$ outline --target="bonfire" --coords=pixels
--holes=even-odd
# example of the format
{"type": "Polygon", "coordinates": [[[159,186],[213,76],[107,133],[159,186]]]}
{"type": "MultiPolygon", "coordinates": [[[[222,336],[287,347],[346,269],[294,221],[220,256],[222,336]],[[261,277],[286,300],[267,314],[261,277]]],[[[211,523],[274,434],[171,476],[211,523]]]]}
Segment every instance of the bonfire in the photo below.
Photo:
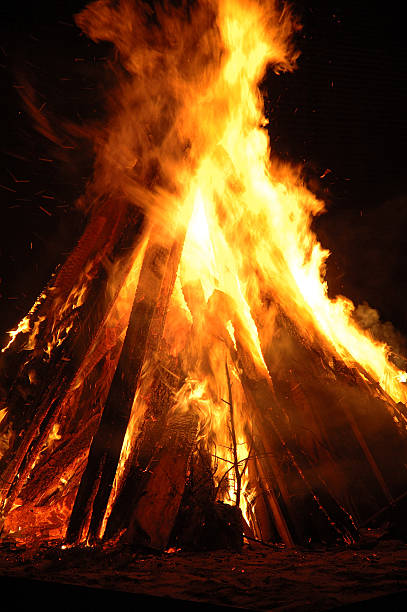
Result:
{"type": "Polygon", "coordinates": [[[299,25],[285,5],[254,0],[203,0],[171,6],[123,0],[95,0],[76,17],[77,25],[93,40],[113,43],[121,76],[109,121],[93,133],[95,149],[94,174],[79,202],[89,219],[82,238],[15,330],[2,352],[15,366],[15,380],[0,411],[0,448],[1,538],[32,546],[51,542],[65,547],[125,544],[158,550],[239,547],[245,539],[293,546],[310,542],[354,542],[360,529],[407,493],[406,375],[389,358],[390,349],[359,328],[352,315],[355,306],[346,297],[329,298],[323,270],[328,256],[310,226],[325,207],[305,186],[300,169],[278,160],[269,141],[258,85],[268,68],[278,72],[295,69],[297,54],[293,41],[299,25]]]}

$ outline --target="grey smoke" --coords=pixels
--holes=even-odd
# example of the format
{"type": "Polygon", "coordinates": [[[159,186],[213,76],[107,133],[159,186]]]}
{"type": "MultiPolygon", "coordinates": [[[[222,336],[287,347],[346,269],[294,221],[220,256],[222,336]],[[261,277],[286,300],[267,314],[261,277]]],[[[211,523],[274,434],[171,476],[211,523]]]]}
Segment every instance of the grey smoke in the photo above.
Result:
{"type": "Polygon", "coordinates": [[[385,343],[390,347],[391,351],[390,358],[396,366],[402,369],[407,369],[407,339],[395,328],[391,322],[382,322],[378,311],[365,302],[357,306],[353,314],[354,319],[363,330],[368,330],[374,339],[385,343]]]}

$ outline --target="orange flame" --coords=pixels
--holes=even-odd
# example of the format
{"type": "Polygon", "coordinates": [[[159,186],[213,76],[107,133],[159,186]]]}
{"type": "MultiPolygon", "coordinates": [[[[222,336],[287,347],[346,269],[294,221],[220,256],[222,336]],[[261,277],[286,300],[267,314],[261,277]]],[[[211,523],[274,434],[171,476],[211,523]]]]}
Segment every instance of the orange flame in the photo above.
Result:
{"type": "MultiPolygon", "coordinates": [[[[177,394],[174,411],[194,410],[200,415],[201,439],[205,439],[213,460],[214,476],[222,500],[235,504],[240,473],[241,480],[242,508],[245,515],[251,494],[245,467],[250,460],[249,419],[236,353],[250,356],[244,364],[253,379],[265,379],[272,385],[266,357],[274,335],[273,306],[266,305],[265,294],[286,313],[311,343],[317,337],[325,353],[359,369],[361,378],[372,377],[395,402],[407,400],[405,381],[407,376],[388,360],[389,346],[375,341],[352,320],[353,304],[344,297],[329,299],[323,269],[330,253],[321,246],[311,228],[312,219],[325,208],[303,184],[298,171],[274,159],[264,127],[267,123],[257,85],[269,64],[277,71],[294,69],[297,55],[290,42],[297,25],[287,9],[280,12],[275,1],[241,0],[201,0],[186,17],[185,8],[173,9],[171,15],[163,8],[156,9],[155,17],[137,11],[130,0],[97,0],[77,17],[77,23],[93,39],[114,42],[127,73],[114,102],[115,114],[98,136],[94,183],[95,192],[126,198],[144,210],[157,232],[167,233],[184,222],[186,233],[182,255],[168,313],[164,337],[168,350],[181,358],[186,380],[177,394]]],[[[142,398],[136,397],[109,506],[109,512],[145,406],[142,398]]],[[[129,311],[132,292],[121,292],[114,315],[118,321],[129,311]]],[[[85,298],[84,290],[73,292],[64,308],[75,309],[85,298]]],[[[32,330],[25,318],[15,332],[10,332],[11,344],[18,333],[32,330]]],[[[53,345],[60,343],[70,330],[66,328],[53,333],[53,345]]]]}

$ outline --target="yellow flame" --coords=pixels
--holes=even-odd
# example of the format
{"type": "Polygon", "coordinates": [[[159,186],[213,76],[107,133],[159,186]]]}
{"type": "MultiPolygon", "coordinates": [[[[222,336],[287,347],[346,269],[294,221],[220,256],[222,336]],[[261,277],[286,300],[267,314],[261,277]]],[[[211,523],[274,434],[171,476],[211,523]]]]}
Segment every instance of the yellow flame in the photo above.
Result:
{"type": "MultiPolygon", "coordinates": [[[[201,279],[206,298],[217,287],[235,299],[260,363],[262,352],[250,309],[260,306],[262,290],[269,287],[306,335],[313,336],[315,327],[325,338],[327,347],[350,365],[359,363],[395,401],[406,401],[406,393],[401,384],[404,375],[388,360],[388,348],[385,344],[373,341],[367,332],[361,331],[352,318],[353,304],[344,297],[328,299],[326,283],[323,279],[325,262],[330,252],[323,249],[310,228],[313,215],[322,211],[323,207],[303,185],[290,167],[270,161],[271,157],[267,134],[262,128],[265,122],[260,97],[256,86],[269,62],[287,63],[288,50],[285,46],[280,23],[270,22],[270,15],[261,3],[226,0],[219,2],[219,26],[227,54],[221,73],[212,85],[211,94],[215,105],[217,100],[228,101],[227,111],[219,105],[219,113],[213,126],[204,118],[206,132],[214,137],[212,149],[202,157],[195,177],[196,185],[195,211],[188,231],[181,268],[185,277],[201,279]]],[[[267,331],[262,340],[267,344],[267,331]]]]}
{"type": "MultiPolygon", "coordinates": [[[[215,481],[223,501],[233,504],[237,495],[236,463],[241,474],[242,509],[248,519],[247,505],[253,496],[245,467],[250,451],[247,402],[241,380],[242,359],[246,354],[251,377],[272,383],[264,356],[273,339],[274,325],[268,325],[268,303],[278,305],[309,342],[322,338],[322,348],[332,362],[334,356],[359,367],[362,380],[375,379],[394,401],[406,401],[407,374],[397,369],[388,359],[388,346],[375,341],[352,320],[353,302],[343,297],[329,299],[323,271],[329,252],[322,248],[311,228],[312,219],[325,208],[303,184],[298,171],[274,158],[265,128],[266,122],[258,84],[270,63],[276,71],[294,69],[296,55],[290,41],[296,25],[287,10],[279,11],[277,2],[253,0],[209,0],[198,3],[187,24],[156,9],[161,29],[138,17],[130,0],[98,0],[81,13],[76,22],[95,40],[111,40],[119,51],[129,77],[118,97],[123,107],[98,143],[94,190],[122,196],[142,207],[153,227],[167,235],[183,219],[187,231],[164,333],[167,351],[181,359],[185,381],[177,395],[174,410],[192,410],[200,415],[200,435],[212,455],[215,481]],[[159,171],[149,176],[158,163],[159,171]],[[150,44],[156,35],[158,44],[150,44]]],[[[56,309],[46,350],[48,354],[71,333],[75,312],[86,298],[87,269],[67,300],[56,309]]],[[[146,408],[143,398],[136,396],[103,526],[103,532],[146,408]]],[[[140,257],[109,316],[107,325],[125,332],[134,292],[132,288],[142,263],[140,257]]],[[[19,333],[31,332],[30,348],[34,346],[40,322],[33,325],[29,314],[10,335],[9,348],[19,333]]],[[[47,445],[59,439],[58,428],[51,432],[47,445]]]]}
{"type": "MultiPolygon", "coordinates": [[[[210,100],[212,112],[202,116],[206,143],[192,179],[189,196],[194,202],[193,212],[186,236],[179,277],[194,324],[201,332],[193,341],[186,360],[189,377],[178,397],[177,408],[199,410],[204,433],[215,442],[216,460],[221,462],[215,472],[215,481],[219,482],[225,469],[233,463],[229,418],[223,369],[226,348],[220,348],[219,341],[236,352],[242,343],[252,357],[261,376],[270,379],[263,354],[272,338],[273,328],[263,327],[259,338],[257,314],[265,311],[261,295],[270,290],[274,300],[296,324],[306,338],[322,337],[326,354],[337,356],[350,366],[359,364],[360,377],[368,381],[363,369],[396,401],[406,401],[405,376],[388,359],[388,347],[372,338],[358,327],[352,317],[354,307],[351,301],[341,296],[329,300],[323,269],[329,252],[322,248],[311,228],[312,217],[323,212],[324,205],[307,190],[294,169],[274,160],[264,126],[266,122],[257,85],[270,61],[278,68],[291,69],[294,57],[286,41],[291,29],[287,15],[283,17],[270,5],[253,1],[220,0],[217,22],[226,52],[220,73],[215,76],[210,88],[203,96],[210,100]],[[194,351],[202,356],[197,362],[190,358],[194,351]],[[204,299],[199,295],[198,280],[204,299]]],[[[237,449],[240,465],[249,452],[244,430],[244,399],[236,375],[233,386],[236,407],[237,449]]],[[[222,500],[233,503],[236,486],[232,478],[222,500]]],[[[242,493],[250,496],[246,474],[242,483],[242,493]]]]}

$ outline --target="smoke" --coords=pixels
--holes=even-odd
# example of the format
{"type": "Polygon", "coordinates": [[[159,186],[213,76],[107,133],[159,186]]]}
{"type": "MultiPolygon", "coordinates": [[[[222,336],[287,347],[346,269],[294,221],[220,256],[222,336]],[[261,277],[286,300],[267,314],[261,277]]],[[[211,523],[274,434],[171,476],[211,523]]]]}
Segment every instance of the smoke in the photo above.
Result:
{"type": "Polygon", "coordinates": [[[369,331],[373,338],[378,341],[386,343],[391,350],[390,357],[394,364],[401,369],[406,369],[407,365],[407,339],[395,328],[391,322],[382,322],[378,311],[371,307],[365,302],[355,308],[353,316],[361,329],[369,331]]]}

